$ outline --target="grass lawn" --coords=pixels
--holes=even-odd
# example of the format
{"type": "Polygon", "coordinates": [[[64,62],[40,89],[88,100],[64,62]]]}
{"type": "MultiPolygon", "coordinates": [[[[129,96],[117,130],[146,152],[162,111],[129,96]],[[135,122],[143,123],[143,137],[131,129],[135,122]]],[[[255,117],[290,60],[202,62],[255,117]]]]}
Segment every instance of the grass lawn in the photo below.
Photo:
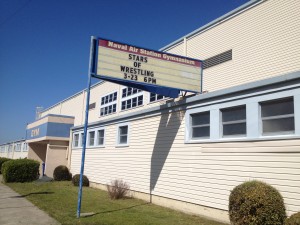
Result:
{"type": "Polygon", "coordinates": [[[54,218],[63,224],[86,224],[109,225],[156,225],[160,224],[165,225],[195,225],[222,225],[222,223],[211,221],[197,216],[193,216],[182,213],[166,208],[154,205],[141,200],[135,199],[111,200],[108,196],[108,192],[96,189],[84,187],[83,189],[81,213],[90,212],[94,212],[95,215],[88,217],[76,218],[78,187],[74,187],[71,182],[49,182],[45,183],[39,182],[33,182],[31,183],[8,183],[7,185],[25,197],[41,209],[45,211],[54,218]]]}

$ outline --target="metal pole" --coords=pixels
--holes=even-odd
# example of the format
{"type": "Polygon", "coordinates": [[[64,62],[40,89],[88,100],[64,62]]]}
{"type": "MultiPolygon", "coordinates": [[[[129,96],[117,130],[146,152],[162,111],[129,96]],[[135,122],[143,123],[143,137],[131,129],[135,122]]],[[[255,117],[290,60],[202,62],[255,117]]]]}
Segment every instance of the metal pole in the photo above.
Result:
{"type": "Polygon", "coordinates": [[[86,149],[87,131],[88,120],[89,104],[90,94],[91,78],[93,59],[95,47],[94,48],[95,41],[94,43],[95,37],[91,36],[90,55],[89,60],[88,79],[87,92],[86,101],[85,118],[84,129],[82,155],[81,164],[80,175],[79,190],[78,195],[77,214],[77,218],[80,218],[81,207],[82,191],[82,183],[84,170],[85,154],[86,149]]]}

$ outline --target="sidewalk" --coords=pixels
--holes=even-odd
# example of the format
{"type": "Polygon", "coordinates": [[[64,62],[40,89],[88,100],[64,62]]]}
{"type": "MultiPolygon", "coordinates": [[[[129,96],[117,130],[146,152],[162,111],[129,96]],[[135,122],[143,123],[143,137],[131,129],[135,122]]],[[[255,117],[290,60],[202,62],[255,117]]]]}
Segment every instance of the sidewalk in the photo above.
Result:
{"type": "Polygon", "coordinates": [[[0,225],[20,225],[18,224],[26,225],[59,225],[59,223],[44,212],[35,206],[23,197],[2,183],[2,175],[0,175],[0,225]]]}

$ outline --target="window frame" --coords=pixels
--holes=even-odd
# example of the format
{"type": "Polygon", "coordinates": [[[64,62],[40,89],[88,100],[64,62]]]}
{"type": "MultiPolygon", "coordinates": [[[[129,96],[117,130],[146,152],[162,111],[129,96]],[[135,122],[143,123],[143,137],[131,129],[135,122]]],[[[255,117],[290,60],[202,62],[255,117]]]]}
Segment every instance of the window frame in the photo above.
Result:
{"type": "Polygon", "coordinates": [[[100,97],[100,102],[99,113],[99,117],[101,117],[111,115],[115,113],[117,113],[118,101],[118,92],[116,89],[115,91],[109,92],[109,93],[104,95],[100,97]],[[111,105],[111,110],[112,110],[109,114],[109,112],[106,114],[105,113],[102,116],[101,113],[102,109],[104,109],[104,113],[105,111],[105,109],[106,107],[108,112],[109,110],[109,108],[111,105]],[[109,101],[109,96],[112,95],[113,95],[113,99],[116,92],[116,99],[115,99],[110,102],[109,101]],[[102,98],[105,98],[108,97],[108,102],[103,104],[102,103],[102,98]],[[115,107],[114,106],[115,104],[115,107]],[[115,109],[115,112],[114,110],[115,109]]]}
{"type": "Polygon", "coordinates": [[[73,143],[72,144],[73,148],[79,148],[80,146],[80,132],[76,132],[78,133],[73,133],[73,143]],[[77,145],[76,144],[76,136],[78,136],[77,145]]]}
{"type": "Polygon", "coordinates": [[[149,103],[153,103],[164,100],[167,98],[169,98],[163,95],[158,94],[150,92],[149,93],[149,103]],[[155,100],[151,101],[151,95],[155,95],[155,100]],[[158,99],[158,96],[162,96],[162,98],[160,99],[158,99]]]}
{"type": "Polygon", "coordinates": [[[264,137],[273,136],[290,135],[294,135],[296,131],[295,114],[295,101],[294,96],[286,96],[288,97],[270,99],[268,100],[260,101],[258,102],[259,112],[259,129],[260,135],[264,137]],[[293,105],[293,109],[294,113],[292,114],[286,114],[274,116],[264,117],[262,115],[262,104],[266,103],[277,102],[287,100],[289,100],[292,99],[293,105]],[[280,119],[284,119],[286,118],[293,118],[294,120],[294,130],[292,131],[284,131],[266,132],[264,134],[263,129],[263,121],[280,119]]]}
{"type": "Polygon", "coordinates": [[[241,105],[236,105],[228,107],[223,107],[219,109],[220,115],[220,138],[240,138],[247,137],[247,105],[245,104],[241,105]],[[223,111],[226,110],[238,108],[242,108],[243,106],[245,109],[245,119],[241,120],[237,120],[233,121],[223,122],[223,111]],[[228,135],[224,135],[224,125],[227,125],[240,124],[243,123],[245,124],[245,134],[238,134],[228,135]]]}
{"type": "Polygon", "coordinates": [[[209,140],[211,137],[211,133],[210,135],[211,129],[211,114],[210,110],[203,110],[205,111],[201,111],[192,113],[189,114],[189,140],[194,141],[209,140]],[[192,124],[193,116],[194,115],[200,114],[204,114],[207,113],[209,114],[209,124],[205,124],[193,126],[192,124]],[[200,127],[208,127],[209,129],[209,136],[197,137],[193,137],[193,128],[198,128],[200,127]]]}
{"type": "Polygon", "coordinates": [[[96,129],[95,144],[96,147],[104,147],[105,145],[105,139],[106,139],[105,137],[106,133],[105,128],[99,128],[101,129],[96,129]],[[103,131],[104,132],[103,139],[103,144],[100,145],[99,142],[99,131],[103,131]]]}
{"type": "Polygon", "coordinates": [[[94,130],[87,130],[88,135],[87,136],[87,141],[86,146],[89,147],[95,147],[96,137],[96,130],[92,129],[94,130]],[[93,142],[91,145],[91,133],[94,133],[93,142]]]}
{"type": "Polygon", "coordinates": [[[119,109],[121,112],[143,106],[145,103],[144,91],[141,90],[136,88],[127,87],[123,87],[121,90],[121,92],[120,109],[119,109]],[[133,104],[133,99],[136,99],[136,104],[134,107],[133,104]],[[127,95],[129,88],[131,88],[131,94],[127,95]],[[143,103],[139,104],[140,99],[139,101],[140,96],[142,98],[142,102],[143,103]],[[126,91],[126,96],[123,96],[123,93],[125,89],[126,91]],[[128,103],[126,102],[130,101],[130,107],[127,107],[128,103]],[[125,107],[123,110],[123,101],[125,103],[125,107]],[[133,92],[134,90],[138,90],[134,93],[133,92]]]}
{"type": "Polygon", "coordinates": [[[128,123],[120,123],[122,124],[118,124],[116,127],[116,147],[128,147],[130,142],[130,124],[128,123]],[[127,142],[125,143],[120,143],[120,128],[123,127],[124,127],[127,126],[127,142]]]}

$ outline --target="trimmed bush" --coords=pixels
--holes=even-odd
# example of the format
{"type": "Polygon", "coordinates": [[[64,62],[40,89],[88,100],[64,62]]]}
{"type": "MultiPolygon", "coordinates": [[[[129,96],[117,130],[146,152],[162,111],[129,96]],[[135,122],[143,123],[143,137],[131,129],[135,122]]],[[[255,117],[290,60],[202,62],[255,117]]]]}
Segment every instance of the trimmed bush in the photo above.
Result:
{"type": "MultiPolygon", "coordinates": [[[[80,174],[77,174],[73,176],[72,181],[73,185],[75,186],[79,186],[80,178],[80,174]]],[[[88,180],[87,176],[83,175],[82,186],[89,186],[89,178],[88,180]]]]}
{"type": "Polygon", "coordinates": [[[285,225],[300,225],[300,212],[299,212],[297,213],[296,213],[292,215],[287,220],[286,218],[285,225]]]}
{"type": "Polygon", "coordinates": [[[111,185],[107,185],[107,189],[110,197],[112,199],[121,199],[125,197],[128,193],[130,188],[128,184],[127,183],[122,181],[123,180],[113,180],[115,181],[111,181],[111,185]]]}
{"type": "Polygon", "coordinates": [[[61,165],[56,167],[53,173],[53,177],[55,181],[68,181],[72,179],[72,175],[70,174],[69,169],[65,166],[61,165]]]}
{"type": "Polygon", "coordinates": [[[4,182],[30,182],[35,180],[38,179],[39,175],[39,167],[40,163],[38,161],[27,159],[18,159],[14,160],[10,160],[3,163],[2,168],[3,178],[4,182]]]}
{"type": "Polygon", "coordinates": [[[257,181],[249,181],[235,187],[232,191],[229,198],[229,213],[231,224],[236,225],[283,225],[286,218],[285,207],[283,199],[280,193],[273,187],[263,182],[257,181]]]}
{"type": "Polygon", "coordinates": [[[7,161],[11,160],[12,159],[1,157],[0,158],[0,174],[2,173],[1,169],[2,171],[2,164],[7,161]]]}

